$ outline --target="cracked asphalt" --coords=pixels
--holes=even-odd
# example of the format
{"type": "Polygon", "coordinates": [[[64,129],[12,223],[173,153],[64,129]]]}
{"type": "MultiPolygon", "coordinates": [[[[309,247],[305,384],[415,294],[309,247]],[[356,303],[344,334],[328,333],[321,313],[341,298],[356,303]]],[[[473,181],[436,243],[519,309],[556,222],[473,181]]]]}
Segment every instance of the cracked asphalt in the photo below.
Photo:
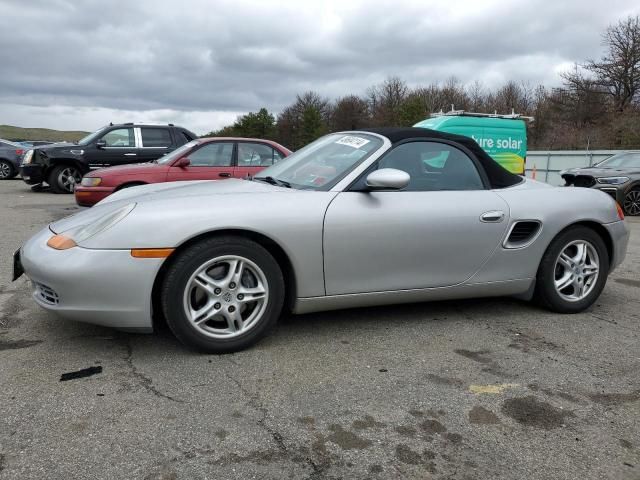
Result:
{"type": "Polygon", "coordinates": [[[363,478],[508,479],[640,479],[640,219],[630,219],[631,243],[626,262],[613,274],[595,307],[579,315],[561,316],[513,299],[485,299],[352,310],[285,318],[268,338],[246,352],[222,356],[196,354],[183,348],[165,328],[152,335],[131,335],[95,326],[59,320],[34,305],[26,278],[10,283],[11,254],[26,239],[49,222],[76,211],[72,197],[32,192],[21,180],[0,182],[0,358],[0,479],[285,479],[363,478]],[[101,366],[101,373],[61,382],[61,374],[101,366]]]}

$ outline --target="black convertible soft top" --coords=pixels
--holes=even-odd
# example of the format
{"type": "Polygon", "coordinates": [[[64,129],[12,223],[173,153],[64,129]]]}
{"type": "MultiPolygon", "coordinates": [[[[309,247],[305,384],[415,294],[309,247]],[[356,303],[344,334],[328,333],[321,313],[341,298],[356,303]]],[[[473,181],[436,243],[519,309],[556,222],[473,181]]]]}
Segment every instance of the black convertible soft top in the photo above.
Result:
{"type": "Polygon", "coordinates": [[[472,152],[481,164],[485,171],[490,182],[492,188],[505,188],[519,183],[523,180],[521,176],[511,173],[490,157],[472,138],[460,135],[452,134],[423,128],[407,127],[403,128],[389,127],[362,129],[361,131],[375,133],[387,137],[394,145],[405,140],[419,138],[451,141],[462,145],[472,152]]]}

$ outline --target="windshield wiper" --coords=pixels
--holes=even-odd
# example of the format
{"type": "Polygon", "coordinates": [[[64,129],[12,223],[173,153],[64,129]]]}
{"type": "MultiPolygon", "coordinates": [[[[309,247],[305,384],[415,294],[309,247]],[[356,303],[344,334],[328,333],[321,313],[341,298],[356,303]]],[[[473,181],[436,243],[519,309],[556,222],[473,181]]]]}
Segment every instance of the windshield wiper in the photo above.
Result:
{"type": "Polygon", "coordinates": [[[254,180],[262,181],[268,183],[272,185],[281,186],[287,188],[291,188],[291,184],[290,183],[283,180],[277,179],[271,176],[268,176],[264,177],[253,177],[254,180]]]}

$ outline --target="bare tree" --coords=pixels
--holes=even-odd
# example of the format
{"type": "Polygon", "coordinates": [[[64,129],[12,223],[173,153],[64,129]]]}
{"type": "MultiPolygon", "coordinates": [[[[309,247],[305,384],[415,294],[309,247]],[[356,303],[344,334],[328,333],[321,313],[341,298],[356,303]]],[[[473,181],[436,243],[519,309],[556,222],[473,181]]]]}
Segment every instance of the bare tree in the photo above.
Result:
{"type": "Polygon", "coordinates": [[[607,28],[602,38],[602,44],[606,49],[606,53],[600,61],[590,60],[584,67],[594,75],[598,84],[604,88],[611,95],[616,111],[624,111],[634,100],[640,91],[640,16],[630,17],[607,28]]]}
{"type": "Polygon", "coordinates": [[[348,95],[337,100],[332,109],[330,126],[333,131],[348,130],[354,130],[369,126],[370,122],[368,105],[366,100],[356,95],[348,95]]]}
{"type": "Polygon", "coordinates": [[[408,92],[408,88],[405,82],[398,77],[390,77],[380,84],[370,87],[367,92],[373,123],[377,125],[392,126],[396,126],[400,125],[400,108],[408,92]]]}

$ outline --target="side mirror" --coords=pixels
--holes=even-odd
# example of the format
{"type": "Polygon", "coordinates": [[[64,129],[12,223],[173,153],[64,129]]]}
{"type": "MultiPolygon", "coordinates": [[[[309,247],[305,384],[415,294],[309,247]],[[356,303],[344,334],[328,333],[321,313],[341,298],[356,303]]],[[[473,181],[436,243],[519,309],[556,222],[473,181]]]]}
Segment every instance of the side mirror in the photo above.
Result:
{"type": "Polygon", "coordinates": [[[369,174],[366,179],[366,185],[370,191],[399,190],[403,189],[409,184],[410,178],[409,174],[401,170],[389,168],[384,168],[382,169],[376,170],[369,174]]]}
{"type": "Polygon", "coordinates": [[[95,142],[95,144],[96,148],[101,149],[105,147],[106,147],[107,144],[105,140],[104,139],[100,139],[95,142]]]}
{"type": "Polygon", "coordinates": [[[184,168],[188,167],[190,165],[190,161],[188,157],[181,157],[174,165],[175,167],[184,168]]]}

